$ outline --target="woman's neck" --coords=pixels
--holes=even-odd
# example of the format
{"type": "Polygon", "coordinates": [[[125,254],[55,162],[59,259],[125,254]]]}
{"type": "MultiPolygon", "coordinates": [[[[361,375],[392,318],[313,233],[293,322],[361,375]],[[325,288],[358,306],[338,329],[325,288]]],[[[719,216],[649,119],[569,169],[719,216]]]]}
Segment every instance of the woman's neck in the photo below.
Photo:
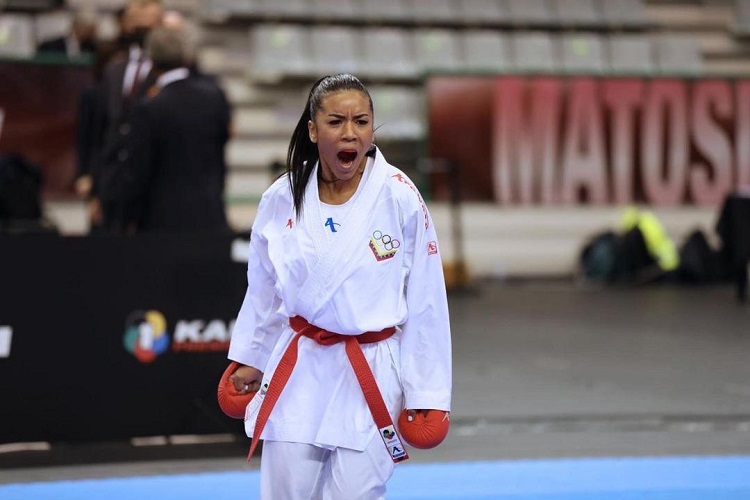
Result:
{"type": "Polygon", "coordinates": [[[339,179],[328,179],[321,166],[318,167],[318,185],[319,197],[322,202],[333,205],[338,205],[346,203],[356,192],[363,175],[366,164],[366,159],[364,160],[354,176],[350,179],[345,180],[339,179]]]}

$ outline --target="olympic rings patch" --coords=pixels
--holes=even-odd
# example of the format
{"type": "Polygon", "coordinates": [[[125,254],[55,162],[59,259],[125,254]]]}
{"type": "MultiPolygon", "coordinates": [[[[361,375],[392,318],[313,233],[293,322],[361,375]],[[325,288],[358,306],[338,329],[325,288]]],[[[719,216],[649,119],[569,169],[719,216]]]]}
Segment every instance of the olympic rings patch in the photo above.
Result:
{"type": "Polygon", "coordinates": [[[384,234],[381,230],[375,230],[372,234],[369,245],[377,261],[383,261],[392,258],[400,248],[401,242],[397,239],[388,234],[384,234]]]}

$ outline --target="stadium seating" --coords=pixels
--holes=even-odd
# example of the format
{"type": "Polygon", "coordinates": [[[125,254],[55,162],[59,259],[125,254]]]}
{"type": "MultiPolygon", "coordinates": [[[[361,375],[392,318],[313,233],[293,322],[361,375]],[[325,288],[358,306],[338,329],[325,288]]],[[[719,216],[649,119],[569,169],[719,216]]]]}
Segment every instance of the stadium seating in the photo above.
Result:
{"type": "Polygon", "coordinates": [[[36,45],[36,39],[34,33],[34,20],[32,16],[23,14],[2,14],[0,17],[0,56],[11,57],[33,57],[36,45]]]}
{"type": "Polygon", "coordinates": [[[424,104],[421,94],[415,89],[402,86],[392,86],[374,85],[369,88],[376,112],[375,116],[376,140],[406,140],[417,141],[425,136],[425,126],[422,118],[425,114],[424,104]]]}
{"type": "Polygon", "coordinates": [[[508,4],[510,16],[513,23],[520,27],[531,28],[542,26],[548,27],[554,24],[556,20],[556,16],[554,11],[551,7],[550,0],[508,0],[508,4]]]}
{"type": "Polygon", "coordinates": [[[686,35],[674,34],[669,33],[655,36],[655,56],[657,68],[660,73],[673,74],[697,74],[701,73],[703,69],[700,51],[697,40],[693,37],[686,35]]]}
{"type": "Polygon", "coordinates": [[[604,19],[601,12],[598,8],[598,2],[595,0],[555,0],[553,6],[559,25],[564,28],[595,29],[602,29],[604,26],[604,19]]]}
{"type": "MultiPolygon", "coordinates": [[[[313,0],[310,4],[310,14],[312,18],[318,21],[329,21],[333,22],[343,20],[351,20],[355,18],[356,9],[354,0],[313,0]]],[[[275,3],[284,3],[278,1],[275,3]]]]}
{"type": "Polygon", "coordinates": [[[423,73],[441,70],[446,71],[454,71],[458,70],[461,63],[462,57],[460,46],[460,38],[455,32],[442,29],[422,29],[415,32],[415,61],[419,71],[423,73]]]}
{"type": "Polygon", "coordinates": [[[498,0],[465,0],[458,3],[457,19],[458,19],[469,25],[493,25],[498,26],[507,25],[510,21],[510,14],[506,4],[498,0]]]}
{"type": "Polygon", "coordinates": [[[513,34],[511,41],[514,60],[513,68],[521,72],[542,73],[550,73],[561,69],[560,59],[557,53],[556,46],[550,33],[542,31],[520,31],[513,34]]]}
{"type": "Polygon", "coordinates": [[[360,69],[360,55],[357,49],[358,39],[356,31],[352,28],[335,26],[331,27],[322,27],[316,26],[311,29],[311,38],[310,43],[312,54],[312,72],[317,75],[322,75],[334,73],[358,73],[360,69]]]}
{"type": "Polygon", "coordinates": [[[609,61],[609,68],[611,73],[616,74],[633,74],[646,75],[654,73],[656,68],[653,55],[651,41],[649,38],[641,35],[625,34],[614,34],[609,36],[608,41],[608,50],[607,57],[609,61]]]}
{"type": "Polygon", "coordinates": [[[512,64],[510,50],[510,44],[505,34],[494,30],[465,30],[463,34],[463,61],[462,70],[470,72],[504,72],[510,70],[512,64]]]}
{"type": "Polygon", "coordinates": [[[606,60],[604,44],[600,35],[588,33],[569,33],[561,36],[561,53],[562,69],[565,73],[582,74],[601,74],[608,70],[608,65],[606,60]]]}
{"type": "Polygon", "coordinates": [[[420,0],[412,4],[411,14],[416,23],[447,22],[455,20],[457,16],[457,8],[452,0],[420,0]]]}
{"type": "Polygon", "coordinates": [[[403,21],[409,17],[409,11],[404,0],[380,0],[378,1],[365,1],[361,3],[361,14],[362,18],[369,22],[382,23],[403,21]]]}
{"type": "Polygon", "coordinates": [[[734,16],[734,20],[731,27],[735,35],[739,37],[746,37],[750,36],[750,0],[735,0],[733,11],[734,16]]]}
{"type": "Polygon", "coordinates": [[[361,73],[363,77],[376,80],[387,79],[413,79],[417,77],[418,73],[413,47],[413,35],[404,29],[391,27],[374,27],[360,30],[361,37],[364,42],[362,49],[361,73]]]}
{"type": "Polygon", "coordinates": [[[647,28],[650,24],[642,0],[601,0],[601,9],[604,20],[609,27],[614,29],[637,28],[647,28]]]}
{"type": "Polygon", "coordinates": [[[251,29],[250,33],[253,64],[253,79],[276,81],[286,76],[303,76],[312,74],[312,55],[310,51],[310,37],[309,28],[301,25],[289,24],[258,24],[251,29]]]}

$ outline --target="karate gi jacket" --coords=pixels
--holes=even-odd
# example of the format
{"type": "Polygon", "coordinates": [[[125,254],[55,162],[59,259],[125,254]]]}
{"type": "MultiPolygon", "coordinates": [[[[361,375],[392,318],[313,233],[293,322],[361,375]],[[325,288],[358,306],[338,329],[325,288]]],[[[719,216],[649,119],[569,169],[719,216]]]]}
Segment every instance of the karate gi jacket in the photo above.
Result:
{"type": "MultiPolygon", "coordinates": [[[[440,251],[433,222],[418,189],[403,172],[387,163],[378,149],[374,157],[369,159],[357,190],[346,204],[333,206],[319,200],[316,164],[305,193],[302,212],[297,218],[286,174],[276,181],[262,196],[251,236],[248,269],[248,288],[233,331],[228,358],[264,371],[261,389],[246,408],[245,431],[252,438],[257,412],[275,368],[294,334],[288,318],[299,315],[320,328],[349,336],[396,326],[397,334],[382,342],[361,345],[394,422],[403,408],[450,410],[452,378],[450,324],[440,251]]],[[[342,344],[323,346],[306,337],[300,338],[298,362],[263,431],[262,439],[306,443],[330,449],[338,446],[362,451],[378,431],[342,344]]]]}

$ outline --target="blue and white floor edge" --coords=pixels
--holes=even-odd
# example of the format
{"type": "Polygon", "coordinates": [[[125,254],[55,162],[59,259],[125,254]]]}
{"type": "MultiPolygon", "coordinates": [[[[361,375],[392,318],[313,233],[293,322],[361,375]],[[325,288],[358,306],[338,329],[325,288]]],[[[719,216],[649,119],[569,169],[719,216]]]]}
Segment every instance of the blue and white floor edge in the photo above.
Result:
{"type": "MultiPolygon", "coordinates": [[[[398,465],[388,486],[387,499],[392,500],[442,499],[575,500],[611,499],[616,500],[750,500],[750,456],[716,457],[610,458],[411,464],[398,465]]],[[[0,500],[100,500],[150,499],[167,500],[250,500],[258,498],[259,475],[257,471],[246,471],[86,480],[44,482],[0,485],[0,500]]]]}

